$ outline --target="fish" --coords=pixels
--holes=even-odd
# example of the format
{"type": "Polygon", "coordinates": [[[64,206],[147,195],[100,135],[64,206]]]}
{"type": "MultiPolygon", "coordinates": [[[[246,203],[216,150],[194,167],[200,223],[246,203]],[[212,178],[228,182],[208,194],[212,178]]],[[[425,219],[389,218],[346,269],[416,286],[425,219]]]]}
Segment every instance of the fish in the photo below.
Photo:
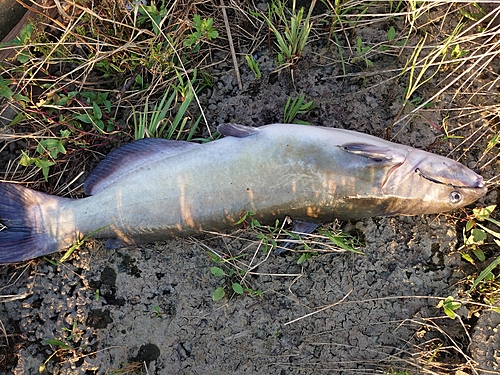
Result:
{"type": "Polygon", "coordinates": [[[107,238],[105,245],[110,249],[201,234],[206,231],[221,231],[233,228],[244,213],[250,212],[262,223],[270,223],[287,216],[296,222],[315,223],[331,222],[335,219],[352,220],[378,216],[417,215],[447,212],[470,204],[487,193],[483,178],[462,164],[451,159],[354,131],[324,127],[289,124],[275,124],[253,127],[236,124],[222,124],[217,127],[223,138],[203,144],[154,138],[133,141],[112,151],[93,171],[83,184],[85,198],[75,199],[51,195],[8,182],[0,182],[0,222],[3,226],[0,232],[0,264],[13,263],[48,255],[69,247],[83,238],[107,238]]]}

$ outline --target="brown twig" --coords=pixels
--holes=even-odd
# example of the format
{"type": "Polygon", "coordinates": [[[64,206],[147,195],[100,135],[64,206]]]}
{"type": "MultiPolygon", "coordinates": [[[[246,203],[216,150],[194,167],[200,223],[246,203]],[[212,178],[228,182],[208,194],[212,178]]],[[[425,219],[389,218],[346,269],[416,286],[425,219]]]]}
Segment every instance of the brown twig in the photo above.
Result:
{"type": "Polygon", "coordinates": [[[238,82],[238,86],[240,91],[243,89],[237,60],[230,29],[229,23],[226,12],[224,2],[223,0],[220,0],[221,7],[227,34],[228,36],[229,45],[232,58],[235,70],[236,77],[238,82]]]}

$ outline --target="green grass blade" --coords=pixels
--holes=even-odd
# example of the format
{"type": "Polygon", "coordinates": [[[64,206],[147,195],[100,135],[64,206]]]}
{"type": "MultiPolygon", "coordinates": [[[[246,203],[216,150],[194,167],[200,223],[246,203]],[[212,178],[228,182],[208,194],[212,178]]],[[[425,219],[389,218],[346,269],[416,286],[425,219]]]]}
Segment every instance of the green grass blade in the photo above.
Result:
{"type": "Polygon", "coordinates": [[[475,280],[470,290],[471,291],[473,291],[481,281],[483,281],[487,276],[491,274],[492,270],[497,267],[500,262],[500,256],[499,256],[487,267],[485,268],[475,280]]]}

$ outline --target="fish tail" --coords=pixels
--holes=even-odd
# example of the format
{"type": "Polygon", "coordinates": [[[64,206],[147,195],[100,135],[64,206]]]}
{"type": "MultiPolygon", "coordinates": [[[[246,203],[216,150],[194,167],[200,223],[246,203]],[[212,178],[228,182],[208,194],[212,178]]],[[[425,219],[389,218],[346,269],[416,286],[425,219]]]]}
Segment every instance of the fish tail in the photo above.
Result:
{"type": "Polygon", "coordinates": [[[0,264],[5,263],[12,263],[31,259],[58,251],[61,247],[59,241],[51,236],[43,226],[44,222],[41,207],[48,204],[56,204],[65,199],[43,193],[18,185],[7,183],[0,183],[0,264]]]}

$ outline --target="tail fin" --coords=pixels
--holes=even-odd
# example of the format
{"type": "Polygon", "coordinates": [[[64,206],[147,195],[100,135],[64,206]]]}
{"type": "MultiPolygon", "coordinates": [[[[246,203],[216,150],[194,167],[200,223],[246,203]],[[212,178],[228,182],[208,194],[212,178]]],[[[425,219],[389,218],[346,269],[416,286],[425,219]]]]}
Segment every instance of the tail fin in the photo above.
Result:
{"type": "Polygon", "coordinates": [[[0,263],[12,263],[26,260],[49,254],[59,250],[58,241],[54,238],[50,237],[41,226],[44,221],[39,218],[40,205],[46,203],[56,200],[63,199],[29,189],[18,185],[6,183],[0,183],[0,263]]]}

